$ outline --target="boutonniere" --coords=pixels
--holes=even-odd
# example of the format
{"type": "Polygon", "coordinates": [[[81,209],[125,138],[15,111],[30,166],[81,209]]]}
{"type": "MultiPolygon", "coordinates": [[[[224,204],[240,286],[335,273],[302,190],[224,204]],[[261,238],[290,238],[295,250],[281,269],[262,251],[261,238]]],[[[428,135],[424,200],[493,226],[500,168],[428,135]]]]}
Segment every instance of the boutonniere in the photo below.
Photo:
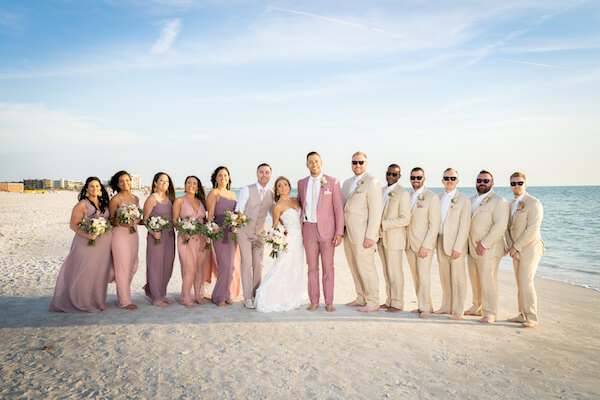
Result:
{"type": "Polygon", "coordinates": [[[423,194],[421,194],[418,198],[419,201],[421,201],[425,200],[425,198],[423,194]]]}
{"type": "Polygon", "coordinates": [[[388,193],[388,196],[391,198],[395,196],[395,192],[393,191],[392,191],[388,193]]]}
{"type": "Polygon", "coordinates": [[[322,176],[320,180],[321,186],[327,185],[326,184],[328,183],[327,179],[323,176],[323,178],[322,176]]]}
{"type": "Polygon", "coordinates": [[[452,198],[451,202],[452,204],[456,204],[456,198],[452,198]]]}
{"type": "Polygon", "coordinates": [[[363,179],[362,181],[361,179],[358,183],[358,185],[363,185],[364,183],[363,179]]]}
{"type": "Polygon", "coordinates": [[[485,204],[485,203],[489,202],[490,199],[488,198],[490,197],[486,197],[481,204],[485,204]]]}
{"type": "Polygon", "coordinates": [[[525,204],[523,202],[519,202],[518,209],[522,211],[525,207],[525,204]]]}

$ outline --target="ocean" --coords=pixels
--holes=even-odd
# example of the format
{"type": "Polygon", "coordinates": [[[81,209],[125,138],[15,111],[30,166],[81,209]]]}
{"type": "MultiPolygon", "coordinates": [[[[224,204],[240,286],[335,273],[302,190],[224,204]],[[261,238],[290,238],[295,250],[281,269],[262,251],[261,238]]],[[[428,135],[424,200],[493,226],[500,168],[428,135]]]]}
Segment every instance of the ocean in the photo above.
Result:
{"type": "MultiPolygon", "coordinates": [[[[544,207],[544,216],[541,228],[541,233],[545,244],[546,252],[542,258],[536,276],[570,283],[575,285],[600,291],[600,200],[600,186],[579,186],[573,187],[565,186],[563,187],[528,187],[527,191],[541,201],[544,207]]],[[[510,201],[514,197],[509,187],[494,187],[496,192],[510,201]]],[[[507,256],[502,259],[500,269],[513,271],[512,259],[507,256]]],[[[469,197],[475,194],[475,187],[471,188],[458,188],[462,193],[469,197]]],[[[429,188],[434,192],[441,193],[444,188],[429,188]]],[[[178,191],[176,196],[180,196],[184,193],[178,191]]],[[[292,196],[298,194],[294,188],[292,196]]],[[[240,191],[234,190],[237,196],[240,191]]]]}

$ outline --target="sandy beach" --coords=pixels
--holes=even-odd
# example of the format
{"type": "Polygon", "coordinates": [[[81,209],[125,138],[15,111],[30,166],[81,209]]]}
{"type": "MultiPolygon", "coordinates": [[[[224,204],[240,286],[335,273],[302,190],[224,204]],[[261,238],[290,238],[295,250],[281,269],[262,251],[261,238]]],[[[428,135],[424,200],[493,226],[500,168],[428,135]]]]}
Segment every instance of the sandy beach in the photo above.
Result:
{"type": "MultiPolygon", "coordinates": [[[[517,314],[516,284],[512,272],[500,271],[499,323],[486,327],[470,316],[459,322],[435,315],[425,321],[410,312],[361,314],[342,304],[353,299],[354,289],[342,246],[336,251],[335,302],[337,313],[326,313],[323,305],[313,314],[303,309],[286,313],[261,314],[244,308],[240,301],[225,309],[208,304],[189,309],[176,303],[165,309],[152,306],[141,289],[145,281],[145,228],[140,229],[140,264],[132,285],[133,300],[141,309],[129,311],[116,308],[115,284],[109,285],[107,311],[87,316],[47,312],[58,272],[74,237],[68,223],[77,193],[66,192],[41,195],[0,193],[0,398],[12,399],[108,398],[113,399],[185,399],[202,398],[233,399],[452,398],[495,398],[518,399],[538,398],[591,399],[600,397],[600,292],[550,280],[536,279],[541,326],[531,330],[503,320],[517,314]]],[[[405,261],[405,309],[416,308],[416,298],[408,267],[405,261]]],[[[181,283],[180,263],[177,259],[168,291],[170,299],[178,299],[181,283]]],[[[432,296],[435,308],[440,305],[441,293],[436,261],[432,268],[432,296]]],[[[380,275],[380,298],[384,300],[384,279],[380,275]]],[[[266,271],[272,262],[267,256],[266,271]]]]}

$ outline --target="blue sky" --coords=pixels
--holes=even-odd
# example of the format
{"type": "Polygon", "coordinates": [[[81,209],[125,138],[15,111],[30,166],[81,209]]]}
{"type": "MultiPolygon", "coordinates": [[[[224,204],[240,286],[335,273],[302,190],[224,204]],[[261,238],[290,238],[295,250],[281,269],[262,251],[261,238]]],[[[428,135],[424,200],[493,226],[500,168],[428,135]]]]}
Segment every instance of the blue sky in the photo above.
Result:
{"type": "Polygon", "coordinates": [[[47,1],[4,1],[0,3],[0,180],[19,180],[24,178],[81,179],[93,174],[105,179],[121,168],[142,176],[145,185],[159,169],[168,172],[179,186],[187,174],[199,175],[205,186],[214,167],[227,164],[236,187],[253,181],[256,164],[270,162],[276,175],[286,175],[293,181],[306,175],[305,154],[314,149],[322,154],[325,172],[342,180],[351,176],[350,155],[358,149],[368,153],[370,171],[382,179],[387,164],[396,163],[402,167],[404,186],[412,166],[424,167],[430,186],[440,186],[441,171],[450,165],[460,171],[461,185],[471,186],[479,169],[492,170],[498,185],[506,185],[510,173],[519,169],[527,174],[530,185],[598,185],[600,134],[600,2],[590,1],[221,1],[159,0],[47,1]]]}

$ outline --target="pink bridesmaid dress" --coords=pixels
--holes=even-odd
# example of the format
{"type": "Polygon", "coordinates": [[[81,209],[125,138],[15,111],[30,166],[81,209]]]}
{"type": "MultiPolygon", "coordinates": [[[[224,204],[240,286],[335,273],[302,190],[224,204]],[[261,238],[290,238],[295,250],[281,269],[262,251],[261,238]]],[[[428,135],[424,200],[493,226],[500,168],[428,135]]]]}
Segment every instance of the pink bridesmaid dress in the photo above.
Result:
{"type": "MultiPolygon", "coordinates": [[[[88,246],[88,239],[75,233],[70,251],[62,266],[58,276],[53,297],[49,309],[50,311],[76,313],[92,313],[101,311],[105,304],[111,264],[111,232],[110,232],[95,239],[95,246],[88,246]]],[[[87,209],[86,218],[95,215],[108,219],[108,209],[101,213],[87,200],[83,199],[87,209]]]]}
{"type": "MultiPolygon", "coordinates": [[[[224,301],[236,299],[239,294],[241,273],[240,272],[240,253],[237,241],[231,240],[231,228],[225,228],[225,233],[224,238],[213,242],[213,246],[215,251],[218,269],[218,277],[212,295],[212,299],[213,303],[218,304],[224,301]]],[[[224,212],[228,209],[234,211],[237,201],[223,198],[219,198],[216,204],[214,221],[220,226],[222,226],[225,218],[224,212]]]]}
{"type": "Polygon", "coordinates": [[[112,250],[113,266],[111,273],[111,282],[116,282],[117,300],[117,305],[122,308],[132,303],[131,298],[131,283],[138,267],[138,258],[139,240],[138,238],[137,225],[135,233],[130,233],[129,226],[115,226],[112,233],[111,250],[112,250]]]}
{"type": "MultiPolygon", "coordinates": [[[[155,238],[148,232],[147,239],[146,259],[147,273],[147,282],[143,288],[146,294],[153,302],[157,302],[166,297],[168,283],[172,275],[174,259],[175,259],[175,237],[173,228],[169,228],[161,233],[160,243],[156,244],[155,238]]],[[[172,204],[170,200],[165,204],[157,202],[150,216],[158,216],[166,218],[170,221],[172,217],[172,204]]]]}
{"type": "MultiPolygon", "coordinates": [[[[191,305],[194,301],[201,304],[205,282],[210,283],[211,279],[212,271],[216,269],[216,261],[213,252],[205,249],[205,239],[200,235],[194,235],[190,237],[188,243],[184,243],[184,235],[179,234],[177,241],[178,252],[181,266],[182,284],[182,288],[179,302],[184,305],[191,305]],[[191,293],[193,287],[194,291],[194,297],[191,293]],[[204,275],[201,274],[204,269],[204,275]]],[[[201,202],[197,213],[184,197],[179,218],[189,217],[198,219],[200,222],[204,222],[206,211],[201,202]]]]}

